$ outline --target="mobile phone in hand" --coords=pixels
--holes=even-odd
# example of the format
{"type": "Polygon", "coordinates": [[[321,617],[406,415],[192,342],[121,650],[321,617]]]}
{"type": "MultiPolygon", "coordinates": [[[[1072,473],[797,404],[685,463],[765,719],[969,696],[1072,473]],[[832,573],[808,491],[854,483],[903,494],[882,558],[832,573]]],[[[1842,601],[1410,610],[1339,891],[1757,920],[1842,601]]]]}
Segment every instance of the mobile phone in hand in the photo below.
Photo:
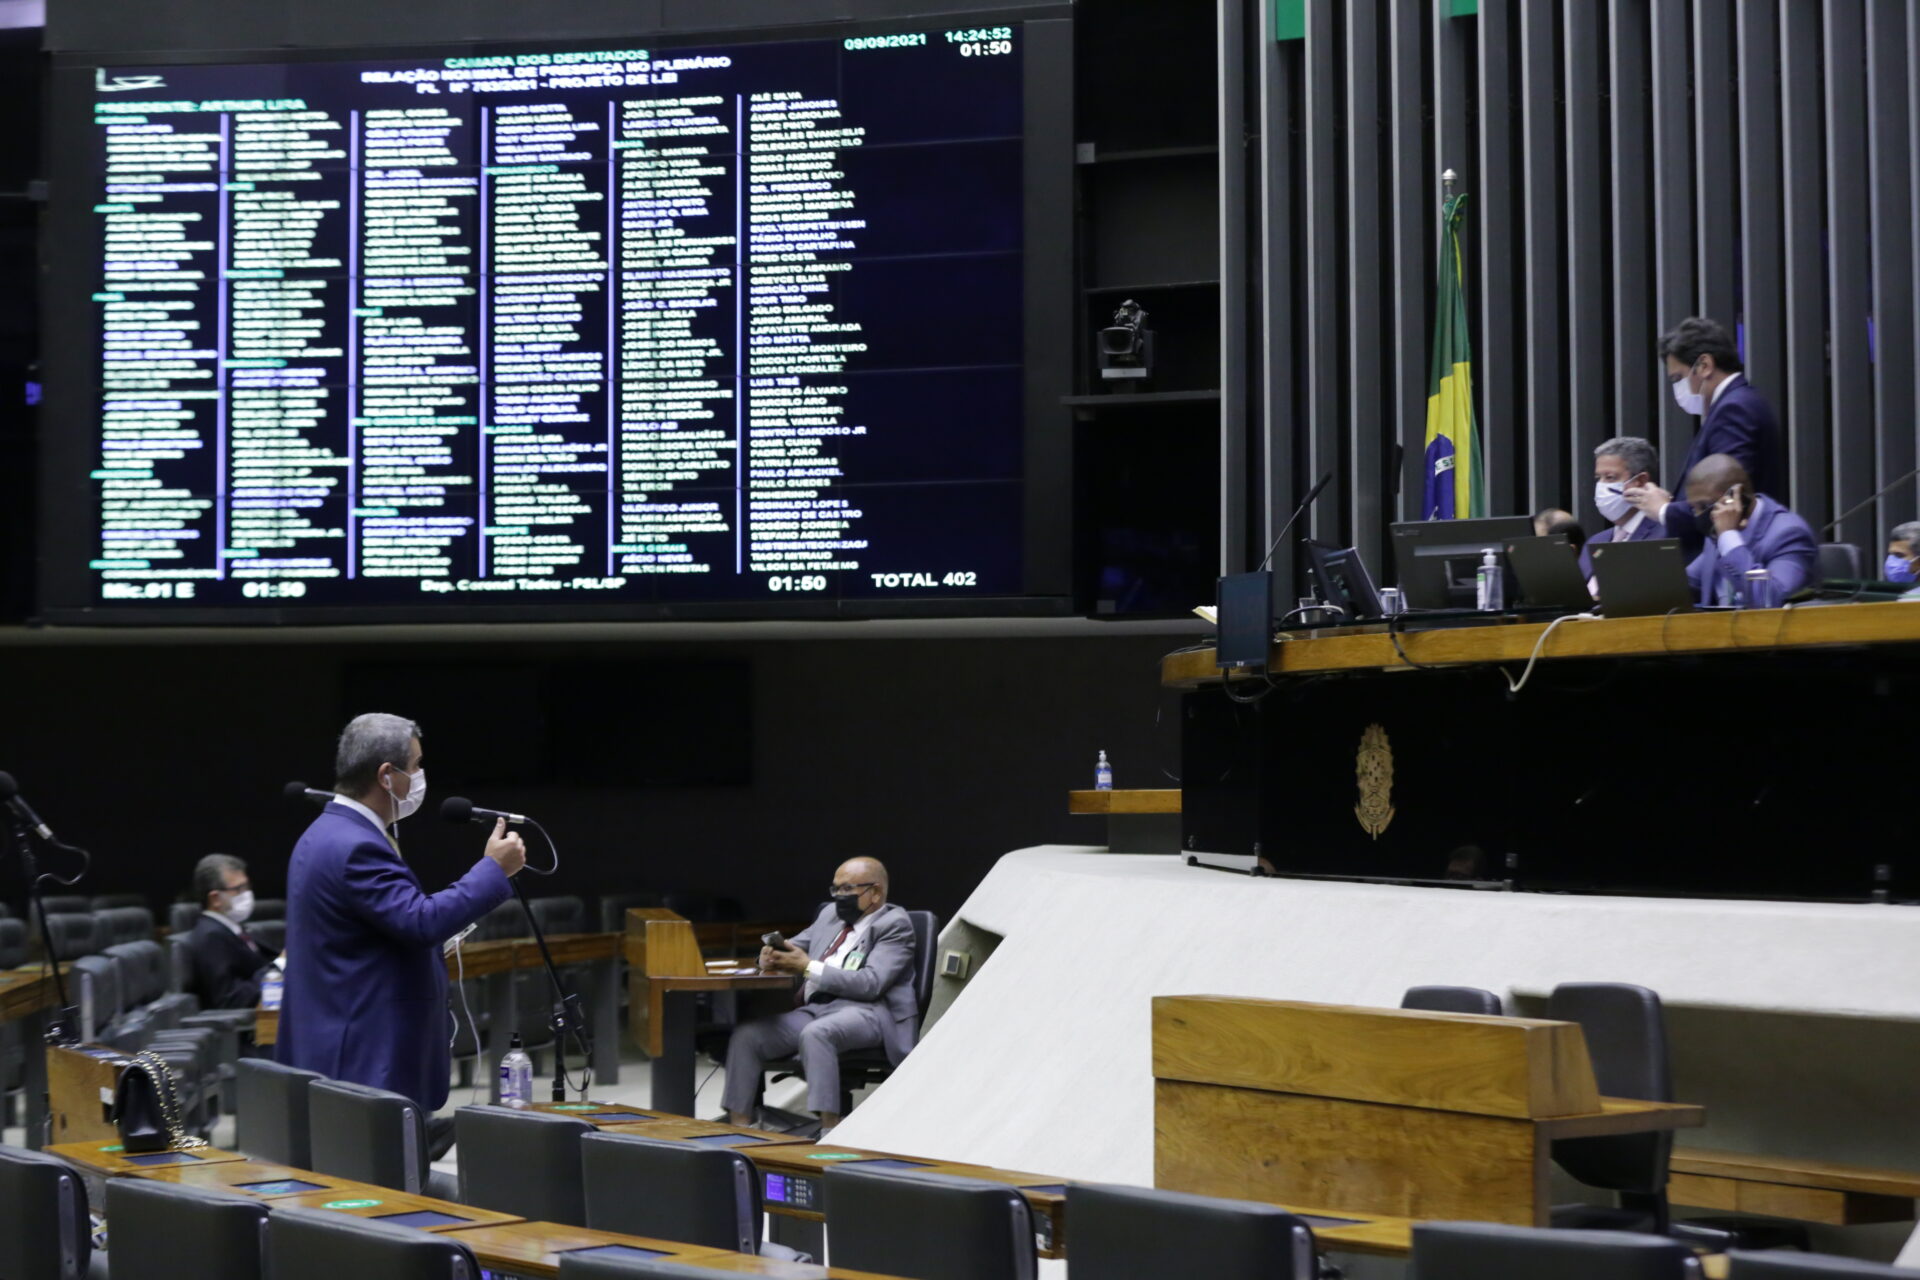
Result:
{"type": "Polygon", "coordinates": [[[780,931],[775,930],[762,935],[761,940],[764,946],[776,950],[783,949],[787,944],[786,940],[780,931]]]}

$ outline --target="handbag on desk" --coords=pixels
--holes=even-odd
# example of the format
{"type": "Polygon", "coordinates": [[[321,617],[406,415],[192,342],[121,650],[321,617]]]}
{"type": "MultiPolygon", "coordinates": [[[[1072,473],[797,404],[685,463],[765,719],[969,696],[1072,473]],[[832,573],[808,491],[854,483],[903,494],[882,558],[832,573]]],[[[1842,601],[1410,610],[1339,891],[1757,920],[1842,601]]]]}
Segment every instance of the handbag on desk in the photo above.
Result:
{"type": "Polygon", "coordinates": [[[115,1089],[113,1116],[124,1154],[140,1154],[205,1145],[202,1140],[186,1137],[180,1120],[179,1084],[169,1065],[154,1051],[144,1050],[134,1056],[120,1074],[115,1089]]]}

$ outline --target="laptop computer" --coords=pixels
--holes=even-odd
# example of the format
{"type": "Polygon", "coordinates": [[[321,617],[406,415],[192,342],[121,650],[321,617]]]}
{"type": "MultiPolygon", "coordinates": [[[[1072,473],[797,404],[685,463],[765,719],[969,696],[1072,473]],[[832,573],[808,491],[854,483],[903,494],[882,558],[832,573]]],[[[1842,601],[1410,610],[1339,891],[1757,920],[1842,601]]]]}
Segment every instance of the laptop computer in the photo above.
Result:
{"type": "Polygon", "coordinates": [[[1654,616],[1694,610],[1697,596],[1686,572],[1687,561],[1677,539],[1660,539],[1634,542],[1611,542],[1589,547],[1600,594],[1601,611],[1606,618],[1654,616]]]}
{"type": "Polygon", "coordinates": [[[1509,540],[1505,544],[1508,564],[1517,586],[1518,602],[1527,606],[1559,609],[1570,612],[1589,612],[1596,606],[1580,568],[1577,554],[1564,535],[1548,535],[1509,540]]]}

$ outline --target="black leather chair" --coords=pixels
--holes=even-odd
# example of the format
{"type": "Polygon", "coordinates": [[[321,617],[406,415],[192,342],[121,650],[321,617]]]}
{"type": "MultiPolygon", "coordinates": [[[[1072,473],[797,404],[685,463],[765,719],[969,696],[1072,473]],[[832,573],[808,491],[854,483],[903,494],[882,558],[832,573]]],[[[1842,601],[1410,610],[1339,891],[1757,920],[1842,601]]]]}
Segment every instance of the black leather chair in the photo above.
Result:
{"type": "Polygon", "coordinates": [[[1025,1199],[1011,1186],[981,1180],[893,1168],[863,1168],[859,1162],[834,1166],[824,1178],[824,1210],[831,1260],[835,1267],[915,1277],[919,1280],[1031,1280],[1036,1274],[1035,1231],[1025,1199]]]}
{"type": "Polygon", "coordinates": [[[1734,1252],[1728,1255],[1728,1280],[1914,1280],[1916,1273],[1913,1269],[1869,1262],[1853,1258],[1817,1254],[1734,1252]]]}
{"type": "Polygon", "coordinates": [[[488,1105],[459,1107],[454,1116],[458,1152],[458,1200],[468,1205],[576,1227],[588,1226],[584,1200],[581,1139],[595,1131],[592,1125],[571,1116],[488,1105]]]}
{"type": "Polygon", "coordinates": [[[235,1146],[241,1152],[256,1159],[303,1169],[313,1168],[310,1135],[310,1085],[326,1078],[320,1074],[261,1058],[245,1058],[236,1063],[235,1146]]]}
{"type": "Polygon", "coordinates": [[[569,1253],[561,1256],[558,1272],[559,1280],[713,1280],[716,1272],[712,1269],[669,1260],[569,1253]]]}
{"type": "Polygon", "coordinates": [[[284,919],[269,919],[249,923],[247,929],[252,938],[271,956],[279,954],[285,948],[286,924],[284,919]]]}
{"type": "Polygon", "coordinates": [[[311,1168],[317,1172],[388,1188],[448,1199],[457,1199],[458,1188],[452,1179],[431,1172],[424,1112],[412,1099],[400,1094],[343,1081],[317,1080],[308,1085],[311,1168]]]}
{"type": "Polygon", "coordinates": [[[152,913],[145,906],[120,906],[92,911],[96,922],[96,939],[108,946],[153,939],[155,934],[152,913]]]}
{"type": "Polygon", "coordinates": [[[184,936],[192,931],[202,909],[199,904],[191,902],[176,902],[169,905],[168,912],[168,926],[170,935],[184,936]]]}
{"type": "Polygon", "coordinates": [[[1410,1010],[1501,1016],[1504,1012],[1501,998],[1494,992],[1479,988],[1460,986],[1417,986],[1406,989],[1400,1008],[1410,1010]]]}
{"type": "MultiPolygon", "coordinates": [[[[914,967],[914,988],[920,1019],[924,1021],[932,994],[935,972],[939,919],[934,912],[910,909],[907,914],[913,926],[916,948],[914,967]]],[[[883,1046],[849,1050],[841,1055],[841,1115],[845,1115],[852,1110],[852,1094],[858,1089],[881,1083],[893,1070],[883,1046]]],[[[802,1065],[797,1056],[768,1063],[766,1069],[776,1080],[795,1075],[805,1077],[802,1065]]]]}
{"type": "Polygon", "coordinates": [[[248,923],[251,930],[257,922],[270,921],[284,921],[286,917],[286,900],[275,898],[256,898],[253,911],[248,923]]]}
{"type": "Polygon", "coordinates": [[[99,952],[104,945],[97,941],[97,928],[93,915],[86,913],[61,913],[48,910],[45,920],[45,925],[54,957],[61,960],[71,960],[80,956],[99,952]]]}
{"type": "Polygon", "coordinates": [[[268,1219],[268,1274],[275,1280],[338,1280],[345,1275],[388,1280],[479,1280],[482,1273],[471,1251],[458,1241],[458,1233],[437,1234],[326,1210],[287,1208],[275,1210],[268,1219]]]}
{"type": "Polygon", "coordinates": [[[1701,1273],[1695,1252],[1687,1246],[1665,1237],[1606,1231],[1545,1229],[1473,1222],[1417,1223],[1413,1228],[1409,1273],[1423,1280],[1575,1280],[1697,1280],[1701,1273]]]}
{"type": "Polygon", "coordinates": [[[257,1280],[261,1277],[269,1204],[239,1193],[132,1178],[116,1178],[106,1183],[105,1214],[111,1230],[111,1280],[257,1280]]]}
{"type": "Polygon", "coordinates": [[[584,1178],[586,1227],[771,1257],[806,1260],[791,1248],[762,1240],[763,1211],[760,1180],[752,1163],[735,1148],[688,1141],[657,1140],[638,1135],[595,1132],[581,1140],[580,1155],[584,1178]]]}
{"type": "MultiPolygon", "coordinates": [[[[516,1029],[521,1033],[523,1045],[529,1052],[549,1046],[552,1041],[550,1023],[553,1001],[552,987],[543,968],[515,971],[509,977],[513,990],[516,1029]]],[[[532,931],[518,900],[510,899],[482,916],[472,938],[478,940],[531,937],[532,931]]],[[[468,992],[468,1002],[477,1015],[491,1006],[483,987],[477,983],[468,992]]],[[[478,1020],[483,1033],[491,1035],[491,1018],[490,1014],[478,1020]]],[[[469,1043],[471,1037],[461,1037],[461,1044],[469,1043]]]]}
{"type": "MultiPolygon", "coordinates": [[[[1600,1095],[1661,1102],[1674,1101],[1664,1015],[1658,994],[1644,987],[1617,983],[1567,983],[1553,989],[1545,1017],[1578,1023],[1583,1029],[1600,1095]]],[[[1577,1204],[1554,1207],[1553,1226],[1665,1233],[1669,1226],[1667,1188],[1672,1132],[1564,1140],[1553,1143],[1553,1159],[1570,1175],[1583,1184],[1617,1193],[1619,1206],[1577,1204]]]]}
{"type": "Polygon", "coordinates": [[[1067,1215],[1072,1224],[1073,1280],[1149,1280],[1178,1275],[1205,1276],[1215,1280],[1317,1280],[1317,1251],[1310,1227],[1299,1218],[1274,1205],[1133,1187],[1075,1184],[1067,1188],[1067,1215]]]}
{"type": "Polygon", "coordinates": [[[587,932],[585,901],[581,898],[570,894],[530,898],[528,904],[543,933],[572,933],[587,932]]]}
{"type": "Polygon", "coordinates": [[[113,894],[95,895],[88,899],[89,909],[93,911],[104,911],[118,908],[137,907],[143,909],[149,909],[148,901],[144,894],[123,893],[113,894]]]}
{"type": "Polygon", "coordinates": [[[92,1252],[86,1190],[77,1172],[59,1158],[19,1148],[0,1146],[0,1278],[7,1280],[80,1280],[84,1277],[106,1278],[106,1258],[92,1252]]]}
{"type": "MultiPolygon", "coordinates": [[[[18,1022],[0,1023],[0,1097],[5,1100],[0,1106],[0,1126],[12,1126],[14,1119],[11,1092],[21,1087],[24,1080],[25,1050],[18,1022]]],[[[26,924],[22,919],[0,917],[0,969],[10,969],[25,963],[27,955],[26,924]]]]}
{"type": "Polygon", "coordinates": [[[636,891],[626,893],[602,895],[598,901],[600,928],[603,932],[624,932],[626,928],[626,912],[632,908],[654,908],[663,905],[660,893],[648,891],[636,891]]]}
{"type": "Polygon", "coordinates": [[[1879,577],[1877,570],[1872,576],[1863,572],[1863,557],[1859,546],[1851,543],[1822,543],[1817,548],[1818,575],[1822,579],[1861,579],[1868,576],[1879,577]]]}

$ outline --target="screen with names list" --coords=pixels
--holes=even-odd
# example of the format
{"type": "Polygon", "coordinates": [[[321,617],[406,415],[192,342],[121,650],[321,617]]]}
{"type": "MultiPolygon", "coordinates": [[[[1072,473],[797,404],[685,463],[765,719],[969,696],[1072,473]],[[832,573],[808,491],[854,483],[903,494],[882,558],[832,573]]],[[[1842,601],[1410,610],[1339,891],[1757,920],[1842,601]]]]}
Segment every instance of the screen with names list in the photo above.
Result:
{"type": "Polygon", "coordinates": [[[89,309],[98,337],[87,466],[89,607],[224,610],[760,602],[998,598],[1023,593],[1026,379],[1023,29],[1017,25],[677,47],[96,68],[90,91],[89,309]]]}

